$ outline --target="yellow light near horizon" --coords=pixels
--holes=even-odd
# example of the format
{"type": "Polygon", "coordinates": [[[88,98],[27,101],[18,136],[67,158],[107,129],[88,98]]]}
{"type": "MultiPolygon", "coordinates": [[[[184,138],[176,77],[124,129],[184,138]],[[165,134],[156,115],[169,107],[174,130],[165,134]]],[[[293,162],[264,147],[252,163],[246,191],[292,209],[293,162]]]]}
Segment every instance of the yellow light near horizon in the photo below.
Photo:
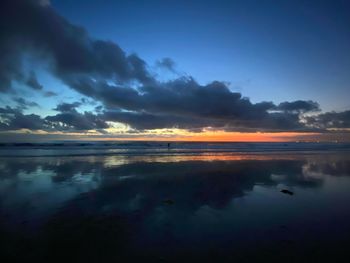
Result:
{"type": "MultiPolygon", "coordinates": [[[[312,141],[314,136],[319,136],[319,133],[312,133],[290,132],[278,132],[274,133],[270,132],[234,132],[216,131],[190,132],[185,130],[179,129],[158,129],[156,130],[152,130],[137,134],[133,137],[128,138],[127,140],[137,140],[172,141],[207,141],[230,142],[279,142],[296,141],[298,140],[303,141],[307,140],[312,141]]],[[[104,138],[107,140],[119,140],[119,138],[111,136],[110,138],[104,138]]],[[[126,138],[122,138],[122,140],[126,140],[126,138]]]]}
{"type": "MultiPolygon", "coordinates": [[[[162,129],[146,130],[142,132],[136,131],[124,126],[120,126],[107,129],[102,134],[100,131],[92,130],[81,132],[45,131],[31,131],[24,129],[14,132],[18,135],[22,135],[30,134],[38,137],[31,137],[37,140],[79,140],[102,141],[170,141],[217,142],[290,142],[294,141],[307,142],[350,142],[350,134],[345,132],[312,133],[300,132],[236,132],[216,131],[207,129],[201,132],[191,132],[186,130],[174,128],[172,129],[162,129]]],[[[4,135],[4,131],[0,133],[4,135]]]]}

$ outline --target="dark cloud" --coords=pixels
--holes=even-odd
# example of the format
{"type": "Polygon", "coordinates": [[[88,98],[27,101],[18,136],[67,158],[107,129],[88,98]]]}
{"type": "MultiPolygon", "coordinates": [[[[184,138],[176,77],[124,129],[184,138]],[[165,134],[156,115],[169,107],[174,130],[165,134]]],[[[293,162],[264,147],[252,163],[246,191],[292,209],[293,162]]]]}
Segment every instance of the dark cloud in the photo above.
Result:
{"type": "Polygon", "coordinates": [[[76,103],[69,104],[65,103],[57,106],[56,110],[60,111],[59,114],[43,118],[38,115],[32,114],[23,114],[22,109],[24,108],[12,108],[8,106],[4,108],[0,108],[0,130],[6,131],[22,129],[37,130],[43,130],[50,131],[54,130],[63,131],[79,131],[96,129],[103,133],[102,129],[105,129],[109,127],[107,123],[100,117],[90,112],[78,113],[75,108],[79,105],[76,103]]]}
{"type": "Polygon", "coordinates": [[[26,82],[27,85],[31,88],[35,90],[42,90],[43,88],[43,87],[38,81],[34,72],[31,72],[26,82]]]}
{"type": "Polygon", "coordinates": [[[44,96],[47,97],[53,97],[59,95],[57,93],[50,91],[46,91],[45,93],[44,91],[44,96]]]}
{"type": "Polygon", "coordinates": [[[100,113],[102,112],[103,108],[103,106],[101,105],[99,105],[94,108],[95,112],[100,113]]]}
{"type": "Polygon", "coordinates": [[[39,107],[39,106],[36,102],[30,101],[24,100],[26,99],[19,97],[13,98],[13,100],[18,104],[19,108],[23,109],[27,109],[29,107],[39,107]]]}
{"type": "Polygon", "coordinates": [[[276,109],[288,112],[303,112],[318,111],[320,110],[319,105],[317,102],[312,101],[308,101],[296,100],[298,101],[290,102],[283,102],[279,104],[276,108],[276,109]]]}
{"type": "Polygon", "coordinates": [[[22,114],[17,114],[11,121],[9,124],[12,130],[21,129],[39,130],[40,128],[41,130],[44,125],[44,122],[40,116],[35,114],[30,114],[26,115],[22,114]]]}
{"type": "Polygon", "coordinates": [[[48,116],[44,119],[52,124],[51,125],[56,129],[65,131],[76,130],[80,131],[83,130],[91,130],[95,129],[98,130],[105,129],[109,127],[107,123],[103,120],[97,116],[90,112],[79,113],[75,111],[68,112],[63,112],[53,116],[48,116]]]}
{"type": "MultiPolygon", "coordinates": [[[[0,91],[5,92],[10,91],[12,80],[22,81],[35,90],[42,90],[42,86],[37,80],[35,74],[31,73],[29,79],[24,77],[22,65],[22,55],[28,53],[51,63],[49,68],[53,74],[70,87],[88,98],[100,101],[107,110],[102,113],[100,108],[97,115],[90,112],[80,113],[75,109],[81,104],[60,104],[55,109],[59,114],[41,119],[44,123],[49,123],[49,127],[59,129],[103,129],[107,127],[106,121],[119,121],[138,129],[170,128],[199,129],[206,127],[212,127],[232,131],[291,131],[305,131],[323,126],[316,123],[325,121],[320,119],[308,120],[308,124],[300,121],[303,114],[319,110],[319,105],[312,101],[281,102],[278,106],[271,102],[254,103],[237,92],[232,92],[224,82],[215,81],[206,85],[200,85],[191,77],[181,77],[175,80],[164,82],[157,81],[145,61],[135,54],[127,55],[115,42],[92,39],[82,27],[73,25],[56,13],[51,6],[36,0],[1,1],[0,12],[0,23],[5,26],[0,28],[0,91]]],[[[174,63],[169,57],[158,62],[159,65],[173,71],[174,63]]],[[[327,121],[327,127],[345,127],[344,122],[340,120],[330,125],[327,121]]],[[[46,91],[45,96],[56,95],[46,91]]]]}
{"type": "Polygon", "coordinates": [[[32,70],[29,75],[25,83],[27,86],[36,91],[40,91],[43,95],[45,97],[53,97],[58,95],[57,93],[50,91],[44,91],[43,89],[43,85],[39,83],[38,79],[37,79],[36,75],[32,70]]]}
{"type": "Polygon", "coordinates": [[[163,115],[156,115],[143,112],[133,112],[111,111],[107,111],[101,116],[107,121],[112,121],[116,122],[125,123],[138,130],[158,129],[165,128],[174,128],[189,129],[200,128],[212,125],[215,120],[210,121],[203,119],[187,117],[163,115]]]}
{"type": "MultiPolygon", "coordinates": [[[[90,82],[91,86],[87,83],[81,87],[93,92],[98,91],[95,94],[96,98],[102,100],[109,106],[126,109],[129,111],[118,111],[106,112],[105,117],[109,120],[127,123],[137,129],[168,128],[174,127],[187,129],[205,127],[214,127],[226,130],[237,130],[244,131],[244,129],[274,130],[278,131],[283,130],[303,130],[307,128],[299,121],[300,114],[309,110],[306,107],[295,110],[280,109],[271,102],[251,103],[249,99],[245,98],[239,93],[231,92],[224,83],[216,81],[204,86],[200,85],[191,78],[182,78],[171,82],[163,83],[163,85],[143,86],[140,93],[133,89],[122,87],[106,87],[107,83],[101,85],[100,89],[92,88],[95,83],[90,82]],[[115,89],[121,90],[114,94],[115,89]],[[100,94],[102,91],[107,93],[100,94]]],[[[304,102],[307,104],[314,102],[304,102]]],[[[302,101],[297,102],[302,104],[302,101]]]]}
{"type": "Polygon", "coordinates": [[[52,110],[55,110],[61,112],[76,112],[76,108],[80,106],[81,106],[82,103],[78,102],[75,102],[71,103],[62,103],[58,105],[57,106],[57,107],[52,110]]]}
{"type": "Polygon", "coordinates": [[[329,112],[321,114],[315,116],[311,116],[306,118],[307,122],[308,125],[321,129],[337,128],[342,129],[350,128],[350,110],[346,111],[340,112],[329,112]]]}
{"type": "Polygon", "coordinates": [[[6,108],[0,108],[0,114],[14,114],[21,111],[17,110],[19,109],[14,109],[8,106],[4,107],[6,108]]]}
{"type": "Polygon", "coordinates": [[[82,104],[93,106],[97,105],[97,102],[94,100],[89,99],[85,98],[81,98],[81,100],[80,100],[82,104]]]}
{"type": "MultiPolygon", "coordinates": [[[[8,46],[6,41],[1,33],[2,29],[0,29],[0,92],[8,92],[11,90],[12,80],[23,80],[23,75],[21,70],[19,67],[20,63],[21,63],[19,51],[16,46],[16,44],[9,44],[8,46]]],[[[0,24],[5,26],[8,22],[3,21],[1,17],[1,10],[0,13],[0,24]]],[[[3,28],[3,26],[0,27],[3,28]]]]}
{"type": "Polygon", "coordinates": [[[0,108],[0,130],[14,130],[23,129],[38,130],[42,129],[47,126],[46,125],[45,120],[44,120],[38,115],[34,114],[30,114],[26,115],[22,113],[20,109],[14,109],[10,107],[5,107],[7,108],[0,108]]]}
{"type": "Polygon", "coordinates": [[[107,123],[102,119],[98,116],[90,112],[79,113],[76,109],[83,104],[80,102],[75,102],[71,103],[62,103],[58,105],[54,110],[61,112],[56,115],[52,116],[48,116],[44,119],[51,123],[56,129],[61,130],[90,130],[95,129],[99,130],[101,129],[105,129],[109,127],[107,123]]]}
{"type": "Polygon", "coordinates": [[[156,64],[158,67],[166,69],[172,72],[176,71],[175,70],[175,67],[176,63],[170,58],[164,58],[162,59],[157,61],[156,64]]]}
{"type": "Polygon", "coordinates": [[[1,90],[9,89],[11,80],[19,75],[22,70],[20,61],[22,53],[19,51],[36,53],[49,58],[53,63],[53,69],[54,73],[64,79],[68,78],[75,74],[87,74],[92,77],[101,78],[111,78],[122,81],[136,80],[142,82],[149,82],[151,78],[146,68],[146,63],[136,55],[127,56],[123,50],[115,43],[108,41],[95,40],[89,37],[83,28],[71,24],[55,12],[51,6],[45,5],[40,5],[40,1],[18,0],[1,1],[1,9],[0,13],[1,25],[9,25],[1,29],[0,36],[2,40],[0,53],[2,62],[0,66],[1,72],[2,86],[1,90]],[[17,21],[11,24],[10,21],[17,21]]]}

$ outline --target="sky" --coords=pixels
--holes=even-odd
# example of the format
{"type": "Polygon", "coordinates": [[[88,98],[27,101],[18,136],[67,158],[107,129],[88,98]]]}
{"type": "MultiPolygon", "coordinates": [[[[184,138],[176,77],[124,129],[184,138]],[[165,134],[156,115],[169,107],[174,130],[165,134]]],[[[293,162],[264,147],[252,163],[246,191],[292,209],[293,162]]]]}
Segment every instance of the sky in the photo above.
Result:
{"type": "Polygon", "coordinates": [[[297,140],[350,140],[350,26],[350,5],[348,1],[129,1],[3,0],[0,5],[0,141],[77,139],[106,140],[124,139],[155,140],[282,141],[297,140]]]}

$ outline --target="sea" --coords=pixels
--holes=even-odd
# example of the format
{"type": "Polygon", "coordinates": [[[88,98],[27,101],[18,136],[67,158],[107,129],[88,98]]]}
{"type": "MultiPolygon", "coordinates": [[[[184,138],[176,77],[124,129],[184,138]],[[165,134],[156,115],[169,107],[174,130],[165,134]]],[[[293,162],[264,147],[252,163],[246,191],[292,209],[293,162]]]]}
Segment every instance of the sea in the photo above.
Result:
{"type": "Polygon", "coordinates": [[[178,142],[117,141],[111,142],[67,141],[34,143],[0,143],[0,262],[22,262],[26,261],[47,262],[58,260],[78,262],[291,262],[348,262],[350,238],[350,143],[327,143],[296,142],[274,143],[178,142]]]}

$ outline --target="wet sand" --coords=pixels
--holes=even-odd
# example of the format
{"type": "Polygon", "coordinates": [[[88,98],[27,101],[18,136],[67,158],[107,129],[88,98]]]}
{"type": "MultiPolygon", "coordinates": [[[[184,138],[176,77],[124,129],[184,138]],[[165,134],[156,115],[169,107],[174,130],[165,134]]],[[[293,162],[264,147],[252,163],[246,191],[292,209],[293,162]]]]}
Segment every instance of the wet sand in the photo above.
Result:
{"type": "Polygon", "coordinates": [[[168,155],[157,156],[139,155],[98,156],[0,157],[0,254],[3,259],[46,261],[54,260],[140,262],[278,262],[323,262],[328,260],[344,262],[348,255],[347,249],[350,242],[350,156],[347,152],[316,153],[224,154],[168,155]]]}

